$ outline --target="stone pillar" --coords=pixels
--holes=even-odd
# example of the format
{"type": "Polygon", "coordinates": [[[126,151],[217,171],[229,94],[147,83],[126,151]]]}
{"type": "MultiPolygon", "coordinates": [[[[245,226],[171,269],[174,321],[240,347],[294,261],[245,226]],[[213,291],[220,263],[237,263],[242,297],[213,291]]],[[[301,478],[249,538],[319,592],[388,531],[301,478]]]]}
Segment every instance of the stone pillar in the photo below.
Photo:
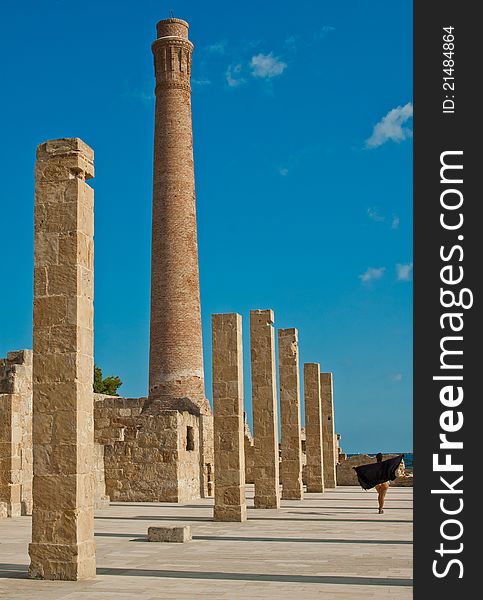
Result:
{"type": "Polygon", "coordinates": [[[212,353],[213,387],[215,474],[215,491],[214,520],[244,522],[247,518],[245,490],[243,391],[242,328],[242,320],[239,314],[212,314],[212,353]]]}
{"type": "Polygon", "coordinates": [[[323,455],[322,450],[322,425],[321,404],[320,381],[320,367],[318,363],[306,363],[304,366],[304,393],[305,415],[306,451],[306,476],[307,492],[311,492],[320,493],[324,492],[323,455]]]}
{"type": "Polygon", "coordinates": [[[281,467],[282,499],[303,500],[302,464],[300,405],[300,385],[298,347],[298,329],[278,329],[278,349],[280,402],[281,436],[281,467]]]}
{"type": "Polygon", "coordinates": [[[188,22],[171,18],[157,23],[157,38],[152,45],[156,82],[152,224],[151,311],[150,331],[149,398],[145,408],[149,411],[150,404],[157,402],[162,408],[211,414],[210,406],[205,396],[202,345],[194,169],[192,135],[191,94],[190,80],[193,45],[188,39],[188,22]]]}
{"type": "Polygon", "coordinates": [[[254,445],[254,481],[255,485],[254,508],[280,508],[279,463],[278,434],[277,403],[275,373],[275,351],[273,321],[274,315],[272,310],[251,310],[250,315],[251,373],[254,445]]]}
{"type": "Polygon", "coordinates": [[[33,436],[34,460],[32,542],[29,547],[31,576],[35,578],[73,580],[95,577],[95,548],[93,526],[94,480],[93,469],[94,434],[93,413],[93,191],[84,181],[94,176],[93,151],[77,137],[49,141],[39,146],[37,151],[35,201],[33,348],[33,436]]]}
{"type": "Polygon", "coordinates": [[[334,427],[333,385],[332,373],[321,373],[320,376],[322,419],[323,458],[324,485],[327,489],[336,487],[336,441],[334,427]]]}

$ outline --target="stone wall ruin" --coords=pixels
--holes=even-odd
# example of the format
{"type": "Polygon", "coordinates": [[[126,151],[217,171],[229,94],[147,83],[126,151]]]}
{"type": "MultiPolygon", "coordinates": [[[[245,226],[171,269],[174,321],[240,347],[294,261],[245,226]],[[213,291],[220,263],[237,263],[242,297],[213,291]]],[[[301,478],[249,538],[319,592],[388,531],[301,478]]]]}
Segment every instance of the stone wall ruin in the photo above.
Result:
{"type": "Polygon", "coordinates": [[[147,398],[125,398],[94,394],[95,436],[96,442],[104,447],[104,464],[106,493],[112,501],[149,502],[186,502],[200,497],[203,493],[200,466],[200,422],[198,417],[186,411],[164,411],[156,415],[145,414],[143,411],[147,398]]]}
{"type": "Polygon", "coordinates": [[[0,360],[0,517],[14,517],[32,513],[32,479],[33,467],[32,444],[32,350],[22,350],[8,353],[7,357],[0,360]]]}

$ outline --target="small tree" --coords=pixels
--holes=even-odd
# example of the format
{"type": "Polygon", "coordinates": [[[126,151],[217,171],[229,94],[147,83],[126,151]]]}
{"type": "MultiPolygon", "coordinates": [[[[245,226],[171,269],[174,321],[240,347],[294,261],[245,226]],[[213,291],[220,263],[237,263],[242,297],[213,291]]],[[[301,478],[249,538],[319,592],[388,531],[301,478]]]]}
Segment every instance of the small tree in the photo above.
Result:
{"type": "Polygon", "coordinates": [[[121,379],[117,376],[109,376],[103,379],[102,371],[100,367],[94,365],[94,379],[93,388],[94,392],[107,395],[118,396],[117,390],[122,384],[121,379]]]}

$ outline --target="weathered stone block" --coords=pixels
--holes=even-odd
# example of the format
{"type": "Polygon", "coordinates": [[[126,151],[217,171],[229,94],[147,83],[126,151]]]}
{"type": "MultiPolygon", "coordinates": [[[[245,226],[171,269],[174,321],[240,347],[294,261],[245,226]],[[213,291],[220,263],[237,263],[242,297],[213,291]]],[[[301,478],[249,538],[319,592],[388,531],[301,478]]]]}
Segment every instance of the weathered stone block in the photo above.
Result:
{"type": "Polygon", "coordinates": [[[183,543],[191,541],[192,537],[191,530],[191,526],[152,526],[148,528],[148,541],[152,542],[183,543]]]}

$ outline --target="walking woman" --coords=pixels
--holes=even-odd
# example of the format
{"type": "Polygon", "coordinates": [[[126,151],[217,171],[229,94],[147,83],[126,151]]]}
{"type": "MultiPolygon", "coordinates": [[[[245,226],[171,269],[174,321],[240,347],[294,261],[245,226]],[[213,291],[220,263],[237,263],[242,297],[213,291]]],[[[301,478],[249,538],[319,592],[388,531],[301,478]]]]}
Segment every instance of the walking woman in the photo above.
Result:
{"type": "Polygon", "coordinates": [[[384,513],[384,503],[386,494],[389,487],[389,482],[395,479],[404,454],[383,461],[383,455],[379,452],[376,456],[377,462],[359,466],[354,468],[357,474],[359,483],[363,489],[370,489],[375,487],[378,493],[378,498],[379,514],[384,513]]]}
{"type": "MultiPolygon", "coordinates": [[[[384,513],[384,503],[386,494],[389,487],[390,486],[389,481],[387,481],[376,485],[375,488],[378,493],[378,502],[379,508],[378,513],[380,514],[384,513]]],[[[383,457],[381,453],[377,453],[376,458],[377,462],[382,462],[383,457]]]]}

